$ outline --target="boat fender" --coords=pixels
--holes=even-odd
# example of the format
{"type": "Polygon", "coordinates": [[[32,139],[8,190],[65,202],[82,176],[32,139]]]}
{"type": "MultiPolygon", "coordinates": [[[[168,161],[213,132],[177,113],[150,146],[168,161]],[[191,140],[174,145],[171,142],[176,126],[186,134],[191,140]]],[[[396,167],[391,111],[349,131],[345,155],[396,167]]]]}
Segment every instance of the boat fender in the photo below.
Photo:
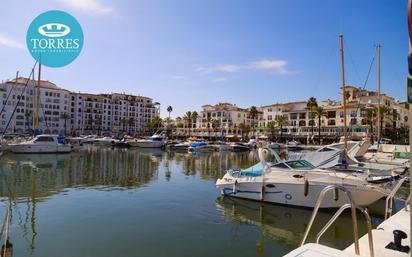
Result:
{"type": "Polygon", "coordinates": [[[337,201],[339,200],[339,189],[338,188],[334,188],[333,194],[333,198],[336,202],[337,201]]]}
{"type": "Polygon", "coordinates": [[[9,242],[9,239],[7,239],[5,244],[2,245],[1,250],[0,256],[3,257],[9,257],[13,256],[13,244],[9,242]]]}
{"type": "Polygon", "coordinates": [[[304,196],[306,197],[308,196],[309,186],[309,182],[307,178],[305,176],[304,187],[304,196]]]}
{"type": "Polygon", "coordinates": [[[233,184],[233,190],[232,188],[233,194],[236,194],[236,189],[237,191],[236,186],[237,188],[237,183],[238,183],[236,179],[235,180],[233,184]]]}

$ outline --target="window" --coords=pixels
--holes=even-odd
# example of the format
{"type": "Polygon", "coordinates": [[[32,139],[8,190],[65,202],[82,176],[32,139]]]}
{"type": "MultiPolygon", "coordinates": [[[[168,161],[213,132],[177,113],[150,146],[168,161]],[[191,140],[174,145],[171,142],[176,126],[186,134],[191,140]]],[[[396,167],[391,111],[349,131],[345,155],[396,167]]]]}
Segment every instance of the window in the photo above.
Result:
{"type": "Polygon", "coordinates": [[[304,160],[299,160],[295,161],[289,161],[285,163],[291,167],[291,168],[296,169],[305,169],[303,170],[311,169],[315,168],[312,164],[304,160]]]}
{"type": "Polygon", "coordinates": [[[288,169],[289,168],[286,164],[282,163],[279,163],[272,166],[273,167],[285,169],[288,169]]]}
{"type": "Polygon", "coordinates": [[[36,139],[35,142],[54,142],[54,139],[51,137],[40,137],[36,139]]]}
{"type": "Polygon", "coordinates": [[[353,111],[351,111],[351,117],[357,117],[357,110],[353,111]]]}
{"type": "Polygon", "coordinates": [[[356,125],[357,123],[357,119],[351,119],[350,124],[352,125],[356,125]]]}
{"type": "Polygon", "coordinates": [[[336,111],[328,111],[327,114],[327,118],[335,118],[336,116],[336,111]]]}

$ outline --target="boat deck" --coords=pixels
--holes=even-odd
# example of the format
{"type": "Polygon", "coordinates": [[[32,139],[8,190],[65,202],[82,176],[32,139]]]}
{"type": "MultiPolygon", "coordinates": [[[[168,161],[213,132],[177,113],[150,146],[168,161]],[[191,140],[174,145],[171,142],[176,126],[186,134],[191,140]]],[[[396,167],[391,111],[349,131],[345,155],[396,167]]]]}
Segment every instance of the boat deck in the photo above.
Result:
{"type": "MultiPolygon", "coordinates": [[[[400,230],[406,233],[407,238],[401,241],[403,246],[411,246],[410,231],[410,211],[403,208],[402,210],[380,224],[376,229],[372,230],[374,249],[374,256],[377,257],[391,256],[396,257],[403,257],[410,256],[410,252],[406,253],[385,248],[389,243],[394,241],[393,230],[400,230]]],[[[351,245],[344,250],[340,250],[322,245],[313,243],[308,243],[288,253],[285,257],[292,257],[303,256],[307,257],[316,256],[322,256],[337,257],[348,256],[352,257],[355,256],[355,248],[354,244],[351,245]]],[[[371,256],[369,250],[368,236],[367,234],[359,239],[360,256],[371,256]]]]}

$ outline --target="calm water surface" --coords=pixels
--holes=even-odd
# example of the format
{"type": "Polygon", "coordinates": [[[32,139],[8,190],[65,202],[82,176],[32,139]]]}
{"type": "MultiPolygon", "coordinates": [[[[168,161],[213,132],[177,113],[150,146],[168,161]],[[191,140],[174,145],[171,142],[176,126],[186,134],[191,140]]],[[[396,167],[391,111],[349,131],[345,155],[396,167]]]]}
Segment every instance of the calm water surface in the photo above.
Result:
{"type": "MultiPolygon", "coordinates": [[[[311,211],[304,209],[299,209],[220,197],[214,183],[228,168],[247,167],[258,161],[255,153],[217,153],[195,156],[182,153],[164,152],[159,150],[115,149],[90,147],[79,152],[66,155],[16,155],[10,154],[0,157],[0,192],[3,199],[13,201],[10,241],[14,244],[14,256],[61,256],[109,257],[148,256],[164,257],[203,256],[281,256],[296,247],[301,239],[311,211]]],[[[346,214],[324,236],[323,243],[341,248],[352,243],[351,220],[346,214]]],[[[317,233],[323,224],[331,217],[331,213],[320,213],[312,234],[317,233]]],[[[361,223],[361,231],[365,231],[361,223]]],[[[2,216],[5,210],[0,210],[2,216]]]]}

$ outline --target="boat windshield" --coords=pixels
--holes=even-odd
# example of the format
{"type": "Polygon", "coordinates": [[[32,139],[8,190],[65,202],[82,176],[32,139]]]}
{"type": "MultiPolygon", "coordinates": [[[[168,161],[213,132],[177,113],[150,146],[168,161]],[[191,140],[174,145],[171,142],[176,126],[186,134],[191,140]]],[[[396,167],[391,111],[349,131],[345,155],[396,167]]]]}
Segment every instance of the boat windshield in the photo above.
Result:
{"type": "Polygon", "coordinates": [[[287,161],[286,164],[292,168],[294,169],[298,169],[305,170],[314,169],[315,167],[310,163],[304,160],[297,160],[295,161],[287,161]]]}

